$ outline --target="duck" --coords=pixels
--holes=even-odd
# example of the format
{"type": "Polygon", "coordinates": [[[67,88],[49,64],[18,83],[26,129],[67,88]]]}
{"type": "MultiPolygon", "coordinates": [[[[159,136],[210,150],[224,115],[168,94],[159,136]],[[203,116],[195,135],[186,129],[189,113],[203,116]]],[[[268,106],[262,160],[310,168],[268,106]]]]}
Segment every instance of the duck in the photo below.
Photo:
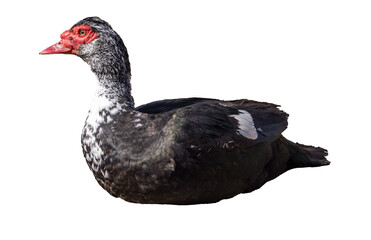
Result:
{"type": "Polygon", "coordinates": [[[281,110],[278,105],[245,99],[227,101],[208,98],[186,98],[161,100],[135,107],[134,100],[131,94],[131,70],[128,52],[121,38],[113,29],[110,24],[98,17],[88,17],[78,22],[60,35],[61,41],[43,50],[40,54],[70,54],[78,56],[88,64],[98,80],[98,87],[81,135],[81,144],[86,162],[100,186],[113,196],[129,202],[148,204],[174,204],[178,205],[212,203],[256,190],[288,170],[296,168],[325,166],[331,163],[326,159],[327,149],[292,142],[281,134],[287,127],[288,114],[281,110]]]}

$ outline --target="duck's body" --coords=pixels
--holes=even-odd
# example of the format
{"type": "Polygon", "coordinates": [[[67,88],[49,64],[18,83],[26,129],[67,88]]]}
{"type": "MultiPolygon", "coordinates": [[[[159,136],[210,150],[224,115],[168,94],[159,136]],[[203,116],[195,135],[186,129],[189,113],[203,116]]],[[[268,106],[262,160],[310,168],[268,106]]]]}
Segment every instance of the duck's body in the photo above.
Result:
{"type": "Polygon", "coordinates": [[[287,126],[287,114],[278,109],[276,105],[247,100],[225,101],[197,98],[158,101],[135,108],[133,99],[130,93],[130,66],[126,50],[121,39],[107,23],[97,18],[87,18],[73,26],[69,33],[81,32],[81,26],[87,29],[89,38],[81,45],[76,46],[70,51],[80,56],[89,64],[99,80],[99,88],[82,133],[82,144],[85,158],[99,184],[112,195],[132,202],[149,203],[189,204],[214,202],[256,189],[289,169],[297,167],[320,166],[330,164],[325,158],[327,150],[291,143],[280,134],[287,126]]]}
{"type": "Polygon", "coordinates": [[[223,199],[232,197],[239,193],[252,191],[284,172],[294,167],[319,166],[328,163],[322,158],[326,152],[322,149],[309,147],[308,151],[285,139],[280,133],[287,127],[287,114],[277,109],[275,105],[246,100],[230,101],[223,101],[208,99],[192,98],[161,101],[145,105],[135,109],[119,103],[110,104],[108,99],[98,101],[107,103],[100,108],[93,108],[89,114],[82,135],[82,143],[85,157],[99,184],[112,195],[132,202],[186,204],[215,202],[223,199]],[[292,157],[296,150],[308,155],[303,163],[292,157]],[[310,158],[314,153],[320,153],[321,158],[310,158]]]}

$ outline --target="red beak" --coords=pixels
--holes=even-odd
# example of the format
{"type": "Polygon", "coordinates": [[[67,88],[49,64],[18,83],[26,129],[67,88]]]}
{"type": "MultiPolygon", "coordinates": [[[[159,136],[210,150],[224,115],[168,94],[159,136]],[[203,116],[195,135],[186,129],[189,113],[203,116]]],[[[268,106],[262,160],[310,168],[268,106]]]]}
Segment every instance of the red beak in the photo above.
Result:
{"type": "Polygon", "coordinates": [[[71,54],[73,49],[71,45],[69,43],[68,45],[70,46],[65,46],[68,44],[64,44],[64,41],[62,40],[57,43],[47,48],[41,52],[39,53],[42,54],[56,54],[58,53],[71,54]]]}

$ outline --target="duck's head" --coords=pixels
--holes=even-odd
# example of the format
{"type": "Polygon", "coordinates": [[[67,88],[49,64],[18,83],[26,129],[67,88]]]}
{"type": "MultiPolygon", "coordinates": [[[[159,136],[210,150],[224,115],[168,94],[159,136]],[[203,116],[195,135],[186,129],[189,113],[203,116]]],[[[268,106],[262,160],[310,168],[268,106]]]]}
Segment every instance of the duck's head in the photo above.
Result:
{"type": "Polygon", "coordinates": [[[97,76],[100,83],[111,90],[117,89],[121,96],[123,91],[127,101],[133,102],[130,92],[131,88],[130,83],[131,70],[127,50],[121,38],[112,28],[107,22],[97,17],[88,17],[76,23],[68,30],[64,31],[61,35],[61,40],[57,43],[43,50],[40,54],[73,54],[79,56],[90,65],[91,69],[97,76]]]}
{"type": "Polygon", "coordinates": [[[88,17],[78,22],[69,29],[65,31],[60,35],[61,39],[59,42],[43,50],[40,54],[56,54],[60,53],[67,54],[74,54],[80,57],[90,64],[95,59],[103,59],[107,61],[106,57],[112,57],[117,58],[117,56],[123,56],[127,59],[127,51],[120,36],[117,34],[107,22],[97,17],[88,17]]]}

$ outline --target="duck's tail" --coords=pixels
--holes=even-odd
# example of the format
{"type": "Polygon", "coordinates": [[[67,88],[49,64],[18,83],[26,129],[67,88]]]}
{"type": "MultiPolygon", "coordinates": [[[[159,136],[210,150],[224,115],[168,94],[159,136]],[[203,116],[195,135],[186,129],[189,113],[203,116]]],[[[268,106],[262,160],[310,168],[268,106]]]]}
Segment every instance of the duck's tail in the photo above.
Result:
{"type": "Polygon", "coordinates": [[[270,161],[263,171],[259,175],[255,183],[244,190],[244,192],[250,192],[261,187],[263,185],[268,181],[272,180],[286,171],[294,168],[313,167],[317,167],[331,164],[326,158],[327,154],[328,156],[327,150],[319,147],[314,147],[292,142],[288,140],[281,135],[272,145],[273,161],[270,161]]]}
{"type": "Polygon", "coordinates": [[[321,166],[328,165],[331,163],[325,158],[328,154],[327,150],[320,147],[317,147],[309,146],[297,143],[294,143],[286,139],[285,140],[287,141],[290,153],[290,158],[288,162],[288,167],[289,169],[293,168],[308,167],[316,167],[321,166]]]}

